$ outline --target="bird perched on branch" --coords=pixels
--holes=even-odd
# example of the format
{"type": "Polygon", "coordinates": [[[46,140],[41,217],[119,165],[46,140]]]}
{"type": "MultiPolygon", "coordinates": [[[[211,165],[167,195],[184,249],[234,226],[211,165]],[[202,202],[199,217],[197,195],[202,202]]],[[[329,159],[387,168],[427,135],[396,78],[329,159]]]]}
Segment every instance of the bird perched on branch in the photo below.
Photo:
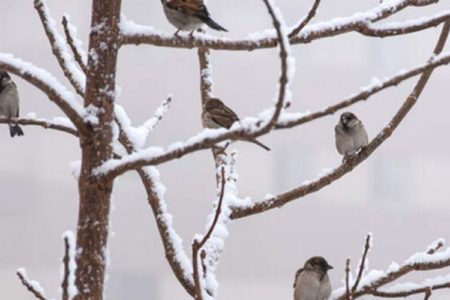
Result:
{"type": "Polygon", "coordinates": [[[212,19],[207,9],[202,0],[161,0],[166,17],[171,24],[177,28],[177,31],[173,34],[177,36],[179,31],[190,31],[191,35],[204,24],[208,25],[211,28],[220,31],[226,31],[228,30],[221,26],[212,19]]]}
{"type": "Polygon", "coordinates": [[[368,145],[368,135],[363,124],[353,113],[349,112],[345,112],[341,114],[338,124],[335,126],[335,130],[336,148],[340,154],[344,155],[344,160],[348,157],[353,155],[360,149],[368,145]]]}
{"type": "MultiPolygon", "coordinates": [[[[0,116],[3,116],[9,119],[19,117],[19,97],[17,87],[15,83],[11,79],[10,75],[5,71],[0,71],[0,116]]],[[[12,124],[10,121],[9,125],[10,133],[11,137],[18,136],[23,136],[24,134],[21,128],[18,124],[12,124]]]]}
{"type": "MultiPolygon", "coordinates": [[[[203,105],[202,118],[202,122],[204,127],[213,129],[220,128],[225,128],[229,129],[235,122],[239,121],[239,119],[235,112],[229,108],[220,100],[216,98],[211,98],[203,105]]],[[[251,138],[253,139],[243,139],[256,144],[261,147],[267,151],[270,151],[270,148],[256,140],[257,139],[251,138]]]]}
{"type": "Polygon", "coordinates": [[[299,269],[296,273],[293,288],[294,286],[294,300],[327,300],[331,293],[331,284],[327,272],[331,269],[333,269],[322,256],[316,256],[307,260],[303,268],[299,269]]]}

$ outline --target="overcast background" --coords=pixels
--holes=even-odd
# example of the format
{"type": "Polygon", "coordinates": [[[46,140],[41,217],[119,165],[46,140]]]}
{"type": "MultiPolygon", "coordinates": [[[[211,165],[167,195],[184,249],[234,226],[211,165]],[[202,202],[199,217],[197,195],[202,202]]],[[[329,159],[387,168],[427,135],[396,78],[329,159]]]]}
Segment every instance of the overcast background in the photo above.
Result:
{"type": "MultiPolygon", "coordinates": [[[[354,267],[358,261],[366,232],[373,232],[375,245],[370,256],[370,268],[386,269],[392,261],[401,262],[414,252],[424,250],[434,239],[450,237],[449,196],[450,163],[449,118],[450,68],[443,67],[434,73],[419,102],[391,138],[366,161],[351,173],[319,192],[272,211],[233,222],[217,273],[220,284],[219,300],[257,300],[292,299],[293,274],[311,255],[324,255],[335,268],[331,273],[332,284],[336,287],[342,284],[345,259],[350,256],[354,267]]],[[[50,297],[59,298],[60,269],[63,252],[62,233],[68,229],[75,230],[78,204],[77,184],[70,172],[69,163],[81,158],[77,140],[66,134],[35,127],[24,127],[25,137],[10,139],[7,126],[0,127],[0,290],[2,299],[33,299],[14,275],[17,267],[26,267],[30,277],[39,281],[50,297]]],[[[375,75],[380,78],[423,63],[429,57],[441,28],[402,37],[371,39],[353,33],[294,47],[297,73],[292,86],[294,99],[291,111],[316,110],[333,103],[367,85],[375,75]]],[[[151,144],[166,146],[175,141],[184,140],[201,130],[198,62],[195,49],[185,50],[143,46],[125,46],[119,51],[118,82],[123,91],[118,102],[126,108],[135,125],[143,122],[170,92],[174,95],[170,111],[151,136],[151,144]]],[[[163,250],[144,191],[135,173],[128,173],[116,181],[113,198],[112,229],[114,234],[110,239],[111,264],[108,270],[107,299],[128,299],[172,300],[189,298],[174,277],[164,257],[163,250]]],[[[334,147],[335,115],[289,130],[278,131],[260,139],[273,149],[268,153],[253,145],[239,142],[232,145],[239,150],[238,165],[240,194],[258,200],[268,193],[275,194],[297,186],[305,180],[315,178],[321,170],[337,166],[341,159],[334,147]]],[[[212,56],[214,71],[215,93],[242,116],[254,115],[271,105],[280,70],[276,49],[248,52],[213,51],[212,56]]],[[[193,234],[202,231],[215,194],[213,161],[208,150],[160,166],[162,180],[168,189],[166,197],[176,227],[188,251],[193,234]]],[[[53,55],[31,1],[2,0],[0,4],[1,50],[46,68],[62,81],[66,83],[53,55]]],[[[214,19],[229,30],[226,37],[243,37],[252,32],[271,27],[271,22],[261,1],[209,0],[209,9],[214,19]]],[[[350,108],[365,122],[370,138],[391,118],[416,81],[411,80],[350,108]]],[[[130,19],[171,33],[176,30],[165,20],[159,0],[123,0],[123,12],[130,19]]],[[[68,0],[64,1],[48,0],[53,15],[58,21],[64,12],[69,13],[86,47],[90,17],[90,1],[68,0]]],[[[60,116],[61,112],[38,90],[14,76],[20,90],[22,115],[33,112],[42,117],[60,116]]],[[[321,21],[370,9],[380,1],[324,0],[314,21],[321,21]]],[[[304,14],[312,1],[279,1],[288,23],[293,24],[304,14]]],[[[408,19],[416,16],[429,15],[449,7],[450,0],[425,8],[409,8],[393,19],[408,19]]],[[[449,290],[436,293],[432,299],[450,299],[449,290]]],[[[413,276],[406,279],[420,281],[424,276],[413,276]]],[[[449,269],[430,274],[449,274],[449,269]]]]}

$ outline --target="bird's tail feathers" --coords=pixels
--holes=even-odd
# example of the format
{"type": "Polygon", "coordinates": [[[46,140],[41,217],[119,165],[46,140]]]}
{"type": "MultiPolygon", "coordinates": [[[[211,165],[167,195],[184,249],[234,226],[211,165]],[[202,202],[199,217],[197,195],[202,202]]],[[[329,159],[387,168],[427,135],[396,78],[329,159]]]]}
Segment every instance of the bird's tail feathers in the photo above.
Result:
{"type": "Polygon", "coordinates": [[[223,31],[228,32],[228,30],[223,27],[216,22],[208,16],[203,20],[210,28],[220,31],[223,31]]]}
{"type": "Polygon", "coordinates": [[[249,141],[259,146],[267,151],[271,151],[271,149],[267,146],[263,144],[257,140],[256,139],[253,139],[249,140],[249,141]]]}

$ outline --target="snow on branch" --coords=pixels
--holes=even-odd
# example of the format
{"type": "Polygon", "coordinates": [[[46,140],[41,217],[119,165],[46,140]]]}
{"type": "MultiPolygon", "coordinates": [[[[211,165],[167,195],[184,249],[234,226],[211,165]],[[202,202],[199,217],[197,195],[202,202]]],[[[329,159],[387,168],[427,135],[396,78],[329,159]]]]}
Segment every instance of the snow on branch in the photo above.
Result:
{"type": "Polygon", "coordinates": [[[62,19],[62,23],[64,30],[66,38],[67,43],[71,49],[74,56],[75,60],[85,74],[87,74],[88,70],[87,65],[87,61],[88,61],[86,53],[82,47],[82,43],[77,37],[77,29],[74,25],[70,23],[69,16],[65,14],[62,19]]]}
{"type": "Polygon", "coordinates": [[[0,117],[0,124],[6,124],[10,123],[14,124],[25,125],[39,126],[45,129],[53,129],[59,131],[68,133],[75,136],[78,136],[78,132],[71,121],[69,119],[62,117],[55,117],[51,119],[37,118],[34,114],[30,113],[25,116],[26,117],[21,118],[9,119],[4,117],[0,117]]]}
{"type": "MultiPolygon", "coordinates": [[[[290,36],[289,40],[291,44],[298,44],[309,43],[316,40],[335,36],[351,32],[359,32],[374,37],[381,37],[392,36],[414,32],[437,26],[443,22],[439,19],[432,21],[408,25],[404,28],[397,28],[393,30],[384,29],[379,35],[371,34],[369,25],[389,17],[410,6],[420,6],[429,5],[438,2],[438,0],[429,1],[407,0],[384,0],[377,6],[365,12],[360,12],[348,17],[340,17],[327,21],[309,25],[300,30],[297,35],[290,36]]],[[[260,33],[251,33],[247,38],[239,39],[232,39],[221,37],[216,37],[206,34],[197,34],[193,37],[189,36],[177,37],[156,30],[152,27],[139,25],[122,17],[120,27],[123,44],[148,44],[156,46],[183,48],[203,47],[220,50],[240,50],[249,51],[257,49],[272,48],[277,46],[277,42],[276,33],[272,30],[267,30],[260,33]]],[[[297,28],[299,28],[303,21],[307,22],[308,16],[297,25],[292,28],[291,32],[297,28]]],[[[314,7],[310,10],[311,16],[313,11],[314,7]]]]}
{"type": "MultiPolygon", "coordinates": [[[[194,283],[192,275],[192,265],[183,247],[183,241],[172,226],[172,216],[168,211],[167,204],[164,197],[166,189],[160,180],[159,171],[154,167],[145,167],[137,170],[147,194],[147,199],[154,215],[157,226],[165,251],[165,256],[175,275],[180,283],[190,295],[194,295],[194,283]]],[[[140,149],[136,142],[132,137],[134,133],[131,123],[123,108],[116,104],[115,109],[116,121],[119,128],[119,140],[126,150],[130,154],[140,149]]]]}
{"type": "MultiPolygon", "coordinates": [[[[360,151],[353,157],[344,162],[339,166],[330,172],[327,172],[311,182],[307,182],[291,190],[276,196],[267,197],[263,200],[245,208],[240,207],[235,208],[231,216],[233,219],[245,217],[252,215],[261,213],[277,207],[280,207],[291,201],[300,198],[317,191],[341,178],[348,173],[365,160],[382,144],[390,137],[412,108],[416,103],[423,91],[434,69],[430,69],[422,73],[422,74],[411,92],[405,100],[400,108],[390,121],[366,147],[360,151]]],[[[444,24],[441,34],[434,50],[433,55],[430,59],[431,62],[436,56],[442,52],[448,37],[450,26],[450,21],[444,24]]]]}
{"type": "Polygon", "coordinates": [[[61,285],[62,291],[62,300],[70,300],[74,298],[78,292],[76,287],[75,282],[76,260],[75,262],[76,251],[75,234],[71,231],[66,231],[63,236],[64,241],[65,251],[63,259],[63,280],[61,285]]]}
{"type": "Polygon", "coordinates": [[[170,94],[169,97],[163,101],[162,102],[159,107],[155,110],[154,115],[137,128],[137,130],[141,131],[143,134],[145,138],[144,139],[144,144],[148,137],[153,131],[165,115],[169,109],[170,108],[170,104],[172,100],[172,96],[170,94]]]}
{"type": "Polygon", "coordinates": [[[55,20],[51,17],[50,12],[45,0],[34,0],[34,5],[39,15],[46,34],[50,43],[53,53],[57,59],[60,66],[64,74],[75,89],[78,94],[84,98],[86,77],[77,67],[75,62],[68,49],[64,38],[57,32],[55,20]]]}
{"type": "Polygon", "coordinates": [[[361,92],[349,96],[339,101],[333,105],[312,113],[288,113],[284,112],[280,117],[275,129],[282,129],[291,128],[317,119],[329,115],[331,115],[340,110],[361,101],[366,100],[371,96],[387,88],[396,86],[406,80],[421,74],[426,71],[449,64],[450,62],[450,52],[446,52],[436,56],[432,60],[406,71],[401,71],[392,76],[380,79],[376,78],[373,78],[370,84],[361,88],[361,92]]]}
{"type": "Polygon", "coordinates": [[[230,155],[225,154],[221,155],[221,161],[224,164],[218,165],[216,170],[218,178],[217,198],[213,205],[214,209],[208,218],[205,235],[195,235],[192,247],[194,274],[194,279],[196,286],[196,294],[199,295],[200,291],[206,290],[208,295],[217,295],[218,284],[215,277],[215,271],[217,267],[220,256],[223,251],[226,237],[228,236],[228,226],[231,221],[230,216],[232,206],[245,206],[250,204],[250,199],[239,199],[237,184],[238,175],[236,171],[236,160],[237,152],[233,151],[230,155]],[[198,255],[200,255],[200,261],[198,261],[198,255]],[[205,287],[202,290],[201,286],[205,287]]]}
{"type": "Polygon", "coordinates": [[[8,71],[20,77],[36,87],[46,94],[69,118],[75,125],[79,129],[84,127],[83,120],[87,115],[86,111],[80,103],[76,99],[75,95],[63,85],[52,75],[49,72],[30,63],[17,58],[10,54],[0,53],[0,69],[8,71]]]}
{"type": "Polygon", "coordinates": [[[19,268],[16,273],[19,278],[21,282],[27,289],[29,291],[35,296],[35,298],[42,300],[47,300],[46,296],[45,295],[44,290],[41,286],[37,281],[31,280],[28,277],[25,269],[23,268],[19,268]]]}
{"type": "Polygon", "coordinates": [[[331,299],[340,300],[355,299],[367,295],[385,298],[402,298],[417,294],[424,294],[427,300],[430,296],[432,291],[439,289],[450,288],[450,274],[434,278],[426,279],[422,284],[410,283],[399,283],[386,287],[385,286],[392,283],[410,273],[416,271],[425,271],[445,268],[450,266],[450,248],[440,252],[437,251],[443,246],[443,240],[439,240],[431,245],[426,251],[417,253],[413,255],[402,264],[392,263],[386,271],[372,270],[368,271],[364,276],[361,268],[366,260],[368,252],[371,247],[371,235],[369,234],[366,239],[364,250],[361,259],[361,265],[356,280],[353,281],[353,286],[351,290],[349,288],[350,284],[348,278],[350,277],[349,260],[347,260],[345,272],[345,286],[337,289],[332,294],[331,299]]]}

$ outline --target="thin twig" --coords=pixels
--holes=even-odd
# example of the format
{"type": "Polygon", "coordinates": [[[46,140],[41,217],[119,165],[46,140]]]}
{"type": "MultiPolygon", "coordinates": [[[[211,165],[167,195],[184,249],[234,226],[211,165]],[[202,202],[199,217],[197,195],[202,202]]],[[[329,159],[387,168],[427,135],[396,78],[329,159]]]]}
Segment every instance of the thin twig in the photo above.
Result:
{"type": "Polygon", "coordinates": [[[194,239],[192,246],[193,275],[194,279],[196,295],[195,294],[195,299],[199,300],[203,300],[202,294],[202,290],[200,276],[198,268],[198,253],[209,239],[211,236],[219,219],[221,212],[225,189],[226,180],[225,175],[225,169],[223,166],[221,169],[221,187],[219,199],[214,218],[207,232],[201,240],[201,241],[194,239]]]}
{"type": "Polygon", "coordinates": [[[7,123],[23,125],[25,126],[30,125],[35,126],[39,126],[45,129],[53,129],[59,131],[68,133],[77,137],[79,136],[78,132],[76,129],[62,125],[53,123],[51,120],[43,120],[24,118],[10,119],[2,117],[0,117],[0,124],[9,124],[7,123]]]}
{"type": "Polygon", "coordinates": [[[350,288],[349,284],[350,268],[350,259],[348,258],[346,259],[345,276],[345,281],[346,291],[345,296],[346,300],[351,300],[350,288]]]}
{"type": "Polygon", "coordinates": [[[70,270],[69,269],[69,259],[70,261],[69,254],[69,249],[70,245],[69,244],[68,237],[64,236],[64,246],[65,252],[64,250],[63,265],[64,266],[63,273],[63,280],[61,285],[62,291],[62,298],[63,300],[67,300],[69,299],[68,286],[70,270]]]}
{"type": "Polygon", "coordinates": [[[371,234],[369,233],[366,238],[364,249],[360,264],[357,277],[355,282],[351,290],[352,293],[354,293],[357,289],[363,274],[365,266],[366,258],[367,260],[367,255],[370,249],[371,239],[371,234]]]}
{"type": "Polygon", "coordinates": [[[16,273],[19,278],[21,282],[27,289],[29,291],[38,299],[43,300],[47,300],[47,298],[40,292],[42,291],[38,291],[35,287],[28,279],[22,270],[18,270],[16,273]]]}
{"type": "Polygon", "coordinates": [[[69,27],[71,26],[66,16],[62,16],[62,23],[67,43],[71,49],[73,53],[75,60],[85,74],[86,74],[88,73],[88,69],[84,59],[83,58],[81,54],[82,49],[78,48],[75,41],[76,37],[72,35],[72,33],[69,27]]]}
{"type": "Polygon", "coordinates": [[[308,13],[302,20],[298,26],[289,34],[289,38],[291,38],[299,34],[302,30],[312,19],[315,15],[321,0],[314,0],[314,2],[308,13]]]}
{"type": "Polygon", "coordinates": [[[427,254],[432,255],[436,253],[440,248],[444,246],[444,244],[442,240],[439,240],[437,244],[435,246],[428,249],[427,254]]]}

